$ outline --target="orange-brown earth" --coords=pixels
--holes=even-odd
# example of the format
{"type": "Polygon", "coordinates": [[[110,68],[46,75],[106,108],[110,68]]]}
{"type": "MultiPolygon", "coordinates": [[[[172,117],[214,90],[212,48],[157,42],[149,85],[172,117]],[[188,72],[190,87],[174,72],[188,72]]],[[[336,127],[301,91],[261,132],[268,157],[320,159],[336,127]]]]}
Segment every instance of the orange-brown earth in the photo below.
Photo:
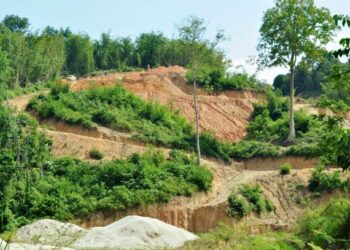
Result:
{"type": "MultiPolygon", "coordinates": [[[[167,68],[161,67],[141,72],[121,73],[117,73],[82,79],[75,81],[69,82],[72,90],[79,90],[86,89],[92,86],[92,83],[102,86],[112,86],[118,81],[129,91],[148,101],[155,101],[168,106],[178,111],[192,123],[194,120],[194,104],[192,94],[192,87],[186,83],[186,72],[184,68],[177,66],[167,68]]],[[[210,94],[202,89],[198,89],[198,96],[200,111],[200,129],[203,131],[212,131],[217,138],[227,141],[235,142],[241,140],[246,134],[246,128],[253,109],[253,103],[263,100],[263,94],[253,91],[228,91],[218,94],[210,94]]]]}

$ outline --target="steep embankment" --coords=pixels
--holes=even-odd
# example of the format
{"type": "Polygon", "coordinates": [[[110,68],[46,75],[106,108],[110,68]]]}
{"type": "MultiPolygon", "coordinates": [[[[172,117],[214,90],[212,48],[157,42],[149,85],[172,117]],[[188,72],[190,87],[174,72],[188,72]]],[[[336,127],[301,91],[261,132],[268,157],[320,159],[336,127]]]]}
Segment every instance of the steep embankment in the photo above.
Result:
{"type": "MultiPolygon", "coordinates": [[[[119,80],[127,90],[134,93],[147,101],[156,101],[169,106],[177,110],[191,122],[194,120],[194,112],[191,86],[186,83],[185,73],[185,69],[178,67],[174,67],[164,68],[162,67],[144,72],[118,73],[83,79],[77,81],[69,82],[72,90],[80,90],[88,88],[93,84],[104,86],[109,86],[114,85],[119,80]]],[[[214,132],[217,138],[233,142],[241,140],[246,134],[246,128],[251,114],[253,110],[253,103],[263,99],[263,94],[253,91],[228,91],[215,95],[210,95],[200,88],[199,93],[199,103],[201,116],[200,121],[200,126],[202,130],[214,132]]]]}
{"type": "MultiPolygon", "coordinates": [[[[209,193],[198,193],[191,197],[180,197],[172,199],[169,203],[137,208],[124,211],[104,211],[77,221],[81,225],[86,227],[106,225],[128,215],[141,215],[160,219],[165,222],[193,231],[206,231],[216,226],[219,221],[226,221],[230,223],[238,222],[227,216],[227,199],[232,189],[240,184],[257,183],[262,186],[265,194],[270,197],[276,207],[276,211],[254,222],[253,224],[274,225],[274,227],[285,227],[301,211],[294,198],[289,195],[300,194],[295,190],[289,194],[291,187],[305,183],[311,168],[317,164],[317,160],[289,157],[280,159],[256,159],[240,162],[234,162],[229,166],[213,161],[203,161],[214,173],[213,187],[209,193]],[[289,162],[295,169],[292,176],[283,177],[278,174],[279,166],[285,162],[289,162]]],[[[45,121],[45,124],[59,131],[47,130],[48,135],[53,139],[53,153],[58,156],[72,155],[84,160],[91,160],[88,155],[91,148],[98,148],[105,156],[104,160],[126,157],[132,153],[141,153],[148,149],[145,146],[131,140],[127,134],[123,134],[101,127],[89,130],[55,121],[45,121]]],[[[155,72],[118,74],[99,77],[99,85],[114,84],[117,78],[123,80],[123,84],[127,89],[148,100],[156,100],[168,105],[178,104],[177,108],[189,119],[193,119],[191,89],[184,81],[183,69],[179,68],[173,69],[159,69],[155,72]],[[173,72],[176,69],[180,72],[173,72]]],[[[228,92],[215,96],[210,96],[201,91],[200,102],[202,115],[201,124],[203,129],[212,129],[218,137],[228,140],[238,140],[244,136],[246,126],[255,101],[262,99],[262,97],[253,92],[228,92]]],[[[20,97],[10,100],[9,104],[24,110],[32,95],[20,97]]],[[[88,87],[92,79],[85,79],[71,84],[72,89],[78,90],[88,87]]]]}

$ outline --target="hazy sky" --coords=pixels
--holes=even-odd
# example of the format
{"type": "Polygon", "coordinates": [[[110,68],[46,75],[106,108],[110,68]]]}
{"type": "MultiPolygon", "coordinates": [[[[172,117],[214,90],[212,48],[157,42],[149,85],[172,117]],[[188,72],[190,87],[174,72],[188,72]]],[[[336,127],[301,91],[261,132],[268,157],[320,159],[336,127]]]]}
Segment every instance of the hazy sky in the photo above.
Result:
{"type": "MultiPolygon", "coordinates": [[[[263,12],[274,5],[274,0],[248,0],[242,1],[234,0],[117,0],[8,0],[0,0],[0,19],[9,14],[14,14],[29,18],[33,30],[42,28],[48,25],[58,28],[68,26],[75,32],[86,32],[94,39],[99,38],[101,32],[111,31],[112,35],[134,37],[143,32],[160,31],[171,38],[176,32],[176,25],[189,15],[196,15],[206,19],[208,23],[208,37],[213,36],[217,28],[223,28],[230,40],[225,42],[221,46],[235,65],[244,65],[249,72],[254,72],[254,67],[246,64],[248,57],[256,54],[256,49],[263,12]]],[[[329,8],[333,14],[350,14],[350,0],[315,0],[317,5],[329,8]]],[[[259,73],[260,78],[272,81],[275,75],[286,70],[274,68],[259,73]]],[[[341,36],[350,35],[350,29],[342,32],[341,36]]],[[[335,44],[329,46],[335,47],[335,44]]]]}

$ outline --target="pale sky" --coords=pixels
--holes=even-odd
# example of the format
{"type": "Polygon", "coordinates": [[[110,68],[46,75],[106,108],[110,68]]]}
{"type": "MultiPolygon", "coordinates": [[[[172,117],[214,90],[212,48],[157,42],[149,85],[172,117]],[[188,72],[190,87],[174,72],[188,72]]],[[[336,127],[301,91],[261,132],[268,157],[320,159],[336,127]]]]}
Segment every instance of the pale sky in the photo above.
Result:
{"type": "MultiPolygon", "coordinates": [[[[98,39],[101,33],[109,31],[115,36],[129,36],[134,38],[142,32],[159,31],[163,32],[166,36],[171,37],[176,33],[176,25],[189,15],[195,15],[206,19],[208,23],[208,37],[213,37],[217,28],[223,28],[230,39],[221,45],[234,65],[243,65],[251,73],[255,72],[255,66],[247,65],[246,60],[251,56],[256,55],[256,46],[258,41],[263,12],[274,5],[274,0],[248,0],[242,1],[234,0],[144,0],[18,0],[0,0],[0,19],[9,14],[14,14],[29,18],[32,30],[41,29],[48,25],[58,28],[68,26],[75,32],[87,32],[92,39],[98,39]]],[[[315,0],[317,5],[329,8],[333,14],[350,14],[350,0],[315,0]]],[[[271,83],[277,74],[285,72],[287,69],[272,68],[258,74],[259,78],[267,80],[271,83]]],[[[350,36],[350,29],[341,31],[341,36],[350,36]]],[[[336,44],[332,43],[329,48],[337,48],[336,44]]]]}

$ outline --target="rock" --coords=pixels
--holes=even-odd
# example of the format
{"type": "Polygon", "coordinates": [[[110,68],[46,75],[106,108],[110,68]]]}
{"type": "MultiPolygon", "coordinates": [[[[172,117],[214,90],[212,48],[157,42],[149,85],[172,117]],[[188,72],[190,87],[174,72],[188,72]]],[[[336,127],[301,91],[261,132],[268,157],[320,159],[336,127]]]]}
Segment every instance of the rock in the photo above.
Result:
{"type": "Polygon", "coordinates": [[[129,216],[104,227],[97,227],[86,230],[75,225],[46,219],[37,221],[32,224],[23,227],[18,230],[11,241],[14,242],[9,245],[10,249],[19,250],[46,250],[57,249],[68,250],[73,249],[77,250],[88,249],[100,250],[113,249],[140,249],[165,248],[177,248],[182,246],[187,241],[195,240],[199,237],[185,230],[165,223],[159,220],[147,217],[133,216],[129,216]]]}
{"type": "Polygon", "coordinates": [[[0,250],[4,250],[7,244],[5,241],[0,238],[0,250]]]}
{"type": "Polygon", "coordinates": [[[63,223],[53,220],[48,219],[44,219],[35,222],[29,225],[23,227],[18,230],[11,241],[17,243],[38,244],[54,246],[67,246],[71,244],[84,233],[87,231],[75,225],[68,223],[63,223]]]}
{"type": "Polygon", "coordinates": [[[90,229],[87,234],[77,240],[71,247],[75,249],[146,249],[170,247],[171,248],[177,248],[183,246],[186,241],[196,240],[197,236],[187,231],[165,223],[159,220],[151,218],[136,216],[129,216],[120,220],[105,227],[98,227],[90,229]]]}

